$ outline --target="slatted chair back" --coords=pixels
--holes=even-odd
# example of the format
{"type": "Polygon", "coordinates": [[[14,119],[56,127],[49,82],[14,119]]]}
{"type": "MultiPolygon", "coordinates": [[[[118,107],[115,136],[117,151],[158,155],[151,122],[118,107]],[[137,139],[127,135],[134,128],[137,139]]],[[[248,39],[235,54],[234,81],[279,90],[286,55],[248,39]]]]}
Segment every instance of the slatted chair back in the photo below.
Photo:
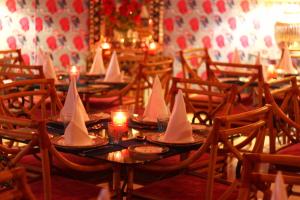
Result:
{"type": "MultiPolygon", "coordinates": [[[[182,169],[197,169],[199,164],[200,163],[194,162],[209,151],[209,163],[206,182],[206,190],[204,199],[208,200],[213,199],[213,191],[216,173],[216,161],[218,155],[230,155],[238,159],[242,163],[243,161],[243,155],[245,152],[260,153],[263,151],[265,137],[272,121],[271,120],[272,116],[270,104],[266,106],[253,110],[239,114],[223,116],[219,116],[215,118],[213,126],[206,139],[198,150],[192,154],[186,159],[177,164],[168,166],[161,166],[153,164],[138,166],[145,170],[165,172],[182,169]],[[246,119],[251,118],[255,119],[254,121],[238,126],[231,127],[227,124],[232,124],[237,121],[246,119]],[[237,144],[233,144],[230,138],[235,135],[239,134],[243,136],[237,144]],[[251,144],[251,148],[247,147],[251,144]]],[[[221,199],[229,199],[231,193],[236,190],[239,183],[239,179],[236,179],[227,191],[222,195],[221,199]]],[[[193,187],[190,191],[184,191],[187,192],[193,192],[193,187]]],[[[175,191],[177,187],[173,187],[175,191]]],[[[244,167],[244,164],[241,165],[244,167]]]]}
{"type": "MultiPolygon", "coordinates": [[[[239,189],[239,193],[238,200],[245,200],[254,198],[259,190],[263,193],[263,199],[271,199],[272,192],[271,191],[271,184],[275,182],[276,174],[277,171],[275,166],[282,165],[280,166],[295,167],[300,168],[300,161],[299,156],[283,155],[260,154],[254,153],[256,154],[244,154],[244,165],[240,188],[239,189]],[[262,171],[260,166],[263,164],[266,169],[262,171]],[[266,166],[271,166],[267,169],[266,166]]],[[[284,183],[288,185],[300,185],[300,178],[298,174],[294,173],[295,174],[284,174],[282,175],[284,183]]]]}
{"type": "Polygon", "coordinates": [[[22,64],[20,65],[24,64],[24,61],[21,53],[21,49],[17,49],[13,50],[0,50],[0,63],[13,64],[22,64]]]}
{"type": "Polygon", "coordinates": [[[208,62],[210,59],[208,52],[209,51],[205,48],[191,48],[189,49],[181,50],[179,53],[180,58],[181,62],[182,70],[183,74],[183,78],[203,79],[198,75],[198,71],[201,67],[204,73],[207,67],[208,63],[208,62]]]}
{"type": "Polygon", "coordinates": [[[178,78],[172,77],[172,84],[170,92],[170,106],[172,110],[175,101],[175,97],[179,90],[182,90],[186,103],[187,111],[194,113],[194,117],[198,119],[201,124],[212,124],[212,120],[216,115],[221,114],[225,115],[231,113],[231,108],[236,100],[237,90],[235,86],[229,84],[221,83],[210,81],[203,81],[199,79],[190,79],[178,78]]]}
{"type": "MultiPolygon", "coordinates": [[[[287,137],[288,141],[293,144],[300,142],[300,113],[299,102],[300,92],[298,84],[297,86],[297,81],[295,77],[290,78],[286,78],[282,80],[276,82],[277,85],[282,83],[282,87],[272,90],[270,86],[275,85],[274,81],[271,85],[266,83],[264,86],[266,102],[272,105],[273,113],[274,111],[274,116],[276,131],[276,136],[282,135],[284,138],[287,137]]],[[[275,134],[271,140],[273,145],[272,152],[276,152],[275,143],[275,134]]]]}
{"type": "Polygon", "coordinates": [[[1,95],[0,100],[0,107],[1,112],[9,116],[20,117],[20,116],[31,119],[45,119],[51,117],[53,117],[58,114],[60,110],[63,106],[58,97],[56,91],[53,79],[33,79],[31,80],[15,81],[11,83],[5,84],[0,84],[0,91],[1,95]]]}
{"type": "Polygon", "coordinates": [[[24,79],[39,79],[44,78],[43,69],[43,67],[42,66],[38,66],[19,64],[13,64],[1,63],[0,61],[0,79],[2,80],[9,79],[13,80],[24,79]]]}
{"type": "Polygon", "coordinates": [[[153,85],[154,80],[157,75],[159,78],[164,91],[164,95],[166,99],[170,86],[171,79],[173,72],[173,59],[169,57],[157,57],[154,59],[155,58],[147,59],[144,63],[140,63],[137,74],[136,85],[135,84],[136,90],[136,103],[135,107],[138,109],[144,106],[139,104],[142,102],[140,99],[143,99],[144,92],[147,91],[149,92],[153,85]]]}
{"type": "Polygon", "coordinates": [[[0,171],[0,183],[2,186],[0,190],[0,199],[3,200],[9,200],[13,199],[18,200],[34,200],[36,199],[33,194],[27,182],[27,180],[26,173],[24,168],[17,167],[9,170],[0,171]]]}
{"type": "Polygon", "coordinates": [[[262,65],[240,64],[234,63],[230,63],[216,62],[208,61],[207,75],[209,80],[221,82],[226,82],[230,83],[237,84],[239,94],[242,96],[244,94],[249,94],[253,99],[256,95],[257,106],[260,107],[263,105],[262,99],[263,95],[263,86],[264,82],[262,69],[262,65]]]}

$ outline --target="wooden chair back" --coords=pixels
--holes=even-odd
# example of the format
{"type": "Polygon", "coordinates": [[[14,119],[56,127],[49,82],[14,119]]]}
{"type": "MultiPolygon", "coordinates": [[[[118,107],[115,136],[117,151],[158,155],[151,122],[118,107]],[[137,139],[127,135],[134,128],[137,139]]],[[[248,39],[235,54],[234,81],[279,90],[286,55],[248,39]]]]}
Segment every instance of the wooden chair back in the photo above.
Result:
{"type": "Polygon", "coordinates": [[[239,94],[248,94],[250,90],[252,98],[255,97],[252,95],[257,95],[257,106],[260,107],[263,105],[262,99],[263,95],[263,87],[264,81],[263,76],[262,65],[241,64],[231,63],[216,62],[208,61],[207,75],[208,79],[220,82],[227,82],[228,80],[233,78],[235,80],[229,80],[229,82],[237,84],[239,94]],[[255,90],[252,89],[255,88],[255,90]]]}
{"type": "Polygon", "coordinates": [[[60,110],[63,106],[58,97],[56,91],[53,79],[34,79],[30,80],[16,81],[11,83],[5,84],[0,84],[0,94],[1,92],[0,101],[0,111],[5,114],[9,116],[19,117],[23,117],[31,119],[45,119],[49,117],[57,115],[60,110]]]}
{"type": "Polygon", "coordinates": [[[183,75],[183,78],[190,78],[197,79],[201,79],[197,72],[202,67],[204,72],[207,68],[208,62],[210,59],[208,52],[209,51],[205,48],[189,48],[191,49],[187,49],[179,51],[179,55],[180,57],[183,75]]]}
{"type": "Polygon", "coordinates": [[[11,64],[22,64],[20,65],[24,64],[24,61],[21,53],[21,49],[17,49],[13,50],[0,50],[0,63],[11,64]]]}
{"type": "MultiPolygon", "coordinates": [[[[239,189],[239,193],[238,200],[247,200],[253,198],[257,191],[262,191],[264,195],[263,194],[263,199],[271,199],[271,183],[275,183],[276,173],[276,165],[279,165],[289,167],[295,167],[300,168],[300,161],[299,156],[286,155],[282,155],[260,154],[255,153],[253,154],[244,154],[244,165],[240,188],[239,189]],[[269,163],[269,168],[262,171],[260,168],[261,164],[264,164],[265,168],[269,163]]],[[[288,175],[283,174],[284,183],[290,185],[300,185],[300,176],[297,174],[286,174],[288,175]]]]}
{"type": "Polygon", "coordinates": [[[19,64],[13,64],[1,63],[0,61],[0,79],[2,80],[9,79],[13,80],[31,79],[39,79],[44,78],[43,70],[43,66],[38,66],[19,64]]]}
{"type": "MultiPolygon", "coordinates": [[[[201,163],[194,162],[201,157],[205,153],[209,152],[209,162],[206,189],[206,199],[209,200],[213,199],[213,190],[216,172],[216,161],[219,154],[225,155],[230,155],[238,159],[242,163],[243,161],[243,155],[245,152],[260,153],[263,151],[265,137],[271,123],[271,109],[270,105],[266,105],[266,106],[240,114],[221,116],[215,118],[213,126],[206,139],[198,150],[192,154],[186,159],[177,164],[168,166],[161,166],[153,164],[140,166],[138,167],[147,170],[164,172],[188,168],[191,169],[197,169],[201,163]],[[252,118],[257,120],[238,126],[233,127],[229,125],[239,120],[243,121],[248,118],[252,118]],[[230,138],[238,134],[243,135],[238,144],[233,144],[230,138]],[[250,149],[246,149],[252,144],[250,149]]],[[[229,190],[228,190],[222,195],[221,199],[228,199],[231,193],[236,190],[240,179],[236,179],[232,184],[229,190]]],[[[244,167],[244,164],[241,165],[244,167]]]]}
{"type": "Polygon", "coordinates": [[[2,186],[0,190],[0,199],[3,200],[12,200],[10,199],[19,200],[34,200],[36,199],[33,194],[27,182],[27,180],[26,173],[24,168],[17,167],[9,170],[0,171],[0,183],[2,186]]]}
{"type": "Polygon", "coordinates": [[[237,90],[235,86],[229,84],[221,83],[210,81],[205,81],[198,79],[190,79],[178,78],[172,77],[172,84],[170,92],[170,106],[172,111],[172,109],[175,101],[175,97],[179,90],[183,92],[186,104],[187,111],[194,113],[194,117],[198,119],[201,124],[212,124],[212,120],[216,115],[221,114],[225,115],[230,113],[232,105],[234,104],[235,98],[237,94],[237,90]]]}
{"type": "Polygon", "coordinates": [[[147,59],[147,61],[140,63],[137,74],[136,85],[135,84],[136,90],[136,108],[140,108],[144,106],[138,104],[143,101],[139,100],[144,98],[143,97],[145,91],[150,91],[151,87],[152,88],[155,77],[156,77],[157,75],[161,82],[161,84],[164,90],[164,94],[165,98],[167,97],[170,86],[171,78],[173,74],[173,59],[169,57],[157,57],[155,58],[147,59]]]}
{"type": "MultiPolygon", "coordinates": [[[[291,78],[286,78],[276,82],[277,85],[278,83],[284,85],[280,88],[278,88],[271,90],[270,87],[275,84],[274,81],[271,85],[266,83],[264,86],[266,102],[272,105],[272,107],[274,114],[274,119],[276,122],[276,134],[277,136],[281,135],[287,138],[290,143],[298,143],[300,140],[300,112],[299,103],[300,91],[295,77],[289,77],[291,78]]],[[[271,139],[273,146],[270,152],[276,152],[275,141],[276,138],[274,134],[271,139]]]]}

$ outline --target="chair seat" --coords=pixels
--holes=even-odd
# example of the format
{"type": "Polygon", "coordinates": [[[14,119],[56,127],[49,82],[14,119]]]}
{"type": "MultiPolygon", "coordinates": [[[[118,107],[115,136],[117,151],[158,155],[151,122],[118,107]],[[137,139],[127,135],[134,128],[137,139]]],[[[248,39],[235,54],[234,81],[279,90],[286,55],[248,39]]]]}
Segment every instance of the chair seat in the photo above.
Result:
{"type": "MultiPolygon", "coordinates": [[[[175,200],[190,199],[188,200],[201,199],[205,199],[206,181],[205,179],[196,176],[184,174],[180,175],[174,177],[165,179],[161,181],[155,182],[144,187],[134,191],[134,196],[150,199],[171,200],[169,199],[175,200]]],[[[223,184],[215,182],[214,184],[213,199],[218,199],[230,186],[223,184]]],[[[235,191],[229,199],[237,199],[237,194],[235,191]]]]}
{"type": "Polygon", "coordinates": [[[300,156],[300,143],[295,143],[297,144],[293,144],[286,147],[282,149],[277,152],[278,154],[291,155],[300,156]]]}
{"type": "MultiPolygon", "coordinates": [[[[59,176],[51,176],[52,194],[52,199],[76,200],[89,199],[93,198],[96,199],[101,190],[101,188],[94,185],[75,180],[70,179],[59,176]]],[[[37,200],[38,199],[43,199],[44,192],[43,191],[43,184],[42,180],[40,180],[30,184],[31,189],[37,200]]]]}

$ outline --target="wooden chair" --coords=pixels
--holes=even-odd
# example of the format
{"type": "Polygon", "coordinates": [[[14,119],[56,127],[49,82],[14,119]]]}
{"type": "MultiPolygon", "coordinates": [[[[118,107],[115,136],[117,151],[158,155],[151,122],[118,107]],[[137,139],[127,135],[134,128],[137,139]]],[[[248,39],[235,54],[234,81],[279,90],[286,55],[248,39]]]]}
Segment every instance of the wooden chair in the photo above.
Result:
{"type": "Polygon", "coordinates": [[[100,171],[110,169],[111,165],[106,163],[96,163],[88,165],[72,161],[67,156],[56,149],[51,142],[47,131],[46,130],[45,121],[36,121],[28,119],[11,117],[0,115],[0,122],[1,126],[0,133],[1,138],[22,142],[25,145],[19,146],[13,146],[8,143],[1,142],[0,147],[0,151],[2,155],[7,157],[9,160],[7,167],[13,167],[20,163],[25,156],[38,152],[41,160],[41,168],[43,179],[31,184],[31,188],[38,199],[44,197],[44,199],[55,199],[62,199],[71,195],[74,195],[73,199],[85,199],[97,196],[101,188],[93,185],[51,174],[52,169],[50,164],[54,158],[58,162],[70,169],[87,172],[90,171],[100,171]],[[52,187],[54,192],[52,194],[51,189],[52,187]],[[78,190],[73,191],[75,187],[78,190]],[[89,191],[87,194],[84,190],[89,191]]]}
{"type": "Polygon", "coordinates": [[[0,171],[0,183],[1,187],[0,192],[0,199],[5,200],[9,200],[13,199],[18,200],[34,200],[36,199],[33,194],[27,182],[27,180],[26,173],[24,168],[17,167],[17,168],[10,169],[8,170],[0,171]]]}
{"type": "Polygon", "coordinates": [[[228,84],[209,81],[203,81],[199,79],[192,79],[176,78],[172,78],[172,86],[170,92],[170,101],[171,109],[173,108],[175,97],[178,92],[178,90],[182,90],[186,103],[187,111],[193,113],[194,117],[193,122],[197,118],[200,124],[208,125],[212,125],[212,120],[217,115],[227,115],[231,112],[231,108],[235,101],[237,93],[237,88],[233,85],[228,84]]]}
{"type": "Polygon", "coordinates": [[[183,78],[203,79],[198,74],[198,70],[201,68],[203,68],[203,72],[207,69],[208,63],[208,62],[210,59],[208,52],[209,51],[205,48],[189,48],[191,49],[187,49],[179,51],[179,55],[180,57],[183,75],[183,78]]]}
{"type": "Polygon", "coordinates": [[[24,61],[21,53],[21,49],[17,49],[13,50],[0,50],[0,63],[11,64],[19,64],[23,65],[24,63],[24,61]]]}
{"type": "Polygon", "coordinates": [[[39,79],[44,78],[43,70],[43,66],[38,66],[19,64],[13,64],[1,63],[1,60],[0,63],[0,80],[10,79],[14,81],[14,80],[31,79],[39,79]]]}
{"type": "Polygon", "coordinates": [[[274,113],[274,117],[276,134],[271,137],[272,148],[270,151],[274,153],[278,151],[278,153],[286,154],[299,155],[296,150],[300,148],[299,144],[300,134],[300,120],[299,97],[300,93],[299,88],[296,82],[296,78],[288,78],[281,81],[285,81],[289,80],[290,84],[286,84],[281,88],[271,90],[269,84],[264,84],[266,102],[272,105],[272,109],[274,113]],[[279,136],[284,139],[283,143],[287,144],[288,146],[281,150],[275,147],[275,136],[279,136]]]}
{"type": "Polygon", "coordinates": [[[0,110],[7,115],[16,117],[20,116],[31,119],[45,119],[51,117],[53,117],[58,114],[60,110],[63,106],[58,97],[56,91],[53,79],[34,79],[30,80],[16,81],[11,83],[5,84],[0,84],[0,91],[1,95],[0,100],[0,110]]]}
{"type": "Polygon", "coordinates": [[[207,200],[220,198],[221,199],[235,199],[237,194],[233,193],[236,189],[239,183],[239,178],[229,185],[215,180],[216,170],[215,172],[217,155],[224,154],[233,156],[243,163],[243,152],[248,151],[258,153],[263,151],[264,142],[267,128],[270,124],[271,114],[270,106],[267,106],[236,115],[220,116],[216,117],[213,126],[206,139],[199,149],[186,159],[176,165],[164,166],[163,167],[152,164],[141,166],[139,168],[155,171],[166,172],[181,169],[190,169],[197,168],[199,163],[193,163],[208,151],[209,153],[209,163],[208,172],[204,174],[204,178],[190,174],[183,174],[147,185],[144,187],[134,191],[134,195],[146,199],[205,199],[207,200]],[[236,121],[251,117],[256,119],[256,121],[248,124],[237,127],[231,127],[230,124],[236,121]],[[245,137],[237,144],[233,144],[229,138],[233,135],[239,133],[245,137]],[[252,142],[253,146],[249,149],[244,149],[252,142]]]}
{"type": "Polygon", "coordinates": [[[140,63],[137,74],[136,85],[136,98],[135,103],[136,101],[135,108],[140,110],[143,106],[143,102],[144,92],[148,91],[152,88],[155,76],[158,76],[161,82],[162,88],[163,86],[165,98],[167,97],[169,89],[170,89],[170,83],[173,72],[173,59],[169,57],[163,57],[157,56],[159,57],[148,58],[145,62],[141,63],[140,63]]]}
{"type": "Polygon", "coordinates": [[[245,101],[250,99],[256,101],[257,107],[261,107],[263,104],[262,100],[263,94],[263,88],[264,78],[263,80],[262,66],[260,65],[240,64],[228,63],[216,62],[208,61],[207,75],[208,79],[212,81],[225,82],[235,84],[237,85],[239,94],[240,94],[240,98],[241,102],[245,102],[245,101]]]}
{"type": "MultiPolygon", "coordinates": [[[[257,191],[262,191],[264,195],[263,194],[263,199],[271,199],[271,188],[270,190],[271,183],[275,182],[277,168],[273,166],[283,165],[295,168],[295,167],[300,168],[300,161],[299,156],[278,155],[262,154],[244,154],[244,165],[240,188],[239,189],[239,194],[238,199],[241,200],[255,199],[257,191]],[[261,163],[266,167],[268,163],[270,165],[269,170],[267,169],[263,171],[260,169],[261,163]]],[[[285,184],[300,185],[300,176],[297,174],[289,174],[285,175],[283,172],[283,177],[285,184]]]]}

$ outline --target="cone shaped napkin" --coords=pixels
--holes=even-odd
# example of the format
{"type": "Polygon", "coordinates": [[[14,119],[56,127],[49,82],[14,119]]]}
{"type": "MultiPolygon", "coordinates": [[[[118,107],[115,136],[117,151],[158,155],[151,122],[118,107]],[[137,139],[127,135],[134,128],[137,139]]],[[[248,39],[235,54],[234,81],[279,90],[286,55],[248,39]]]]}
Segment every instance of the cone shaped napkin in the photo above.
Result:
{"type": "Polygon", "coordinates": [[[49,54],[48,53],[44,53],[43,56],[43,71],[45,78],[52,79],[54,79],[55,82],[57,82],[57,78],[56,73],[54,68],[53,63],[51,59],[49,54]]]}
{"type": "Polygon", "coordinates": [[[292,60],[290,55],[289,50],[287,46],[285,46],[283,51],[283,55],[277,66],[277,69],[282,69],[284,73],[291,74],[296,74],[298,73],[296,69],[294,67],[292,63],[292,60]]]}
{"type": "Polygon", "coordinates": [[[233,53],[232,59],[232,63],[237,63],[237,64],[241,63],[240,58],[239,51],[235,48],[234,52],[233,53]]]}
{"type": "Polygon", "coordinates": [[[40,48],[39,48],[36,55],[35,63],[33,64],[38,65],[43,65],[44,55],[44,53],[42,49],[40,48]]]}
{"type": "Polygon", "coordinates": [[[287,194],[286,188],[284,184],[284,179],[283,181],[282,173],[279,171],[276,176],[275,181],[274,188],[273,188],[271,200],[286,200],[288,199],[287,194]]]}
{"type": "Polygon", "coordinates": [[[89,118],[84,107],[77,90],[76,85],[76,78],[75,76],[71,76],[71,80],[66,98],[64,105],[60,113],[60,118],[64,121],[70,121],[75,111],[75,108],[81,114],[85,122],[89,120],[89,118]]]}
{"type": "Polygon", "coordinates": [[[110,194],[108,189],[104,188],[102,189],[101,190],[97,198],[97,200],[110,200],[110,194]]]}
{"type": "Polygon", "coordinates": [[[70,122],[69,123],[65,130],[64,137],[64,141],[66,145],[76,145],[80,146],[85,145],[91,145],[92,143],[92,139],[88,136],[88,132],[85,124],[84,115],[81,109],[80,110],[80,105],[81,101],[79,95],[77,95],[75,101],[75,105],[73,115],[70,122]]]}
{"type": "Polygon", "coordinates": [[[93,63],[90,70],[88,74],[96,75],[105,74],[105,70],[103,62],[102,51],[102,49],[101,48],[97,48],[96,53],[94,58],[93,63]]]}
{"type": "Polygon", "coordinates": [[[161,83],[158,77],[156,76],[153,84],[152,91],[151,95],[143,115],[143,120],[148,121],[156,122],[158,117],[167,117],[170,115],[168,107],[166,105],[162,88],[161,83]]]}
{"type": "Polygon", "coordinates": [[[122,74],[121,74],[119,65],[116,52],[114,51],[111,58],[108,69],[107,70],[104,80],[106,82],[122,82],[122,74]]]}
{"type": "Polygon", "coordinates": [[[181,90],[179,90],[177,95],[176,96],[174,107],[165,133],[162,138],[162,141],[173,143],[193,142],[194,140],[192,133],[192,127],[190,123],[187,118],[187,116],[184,99],[183,95],[181,90]]]}

